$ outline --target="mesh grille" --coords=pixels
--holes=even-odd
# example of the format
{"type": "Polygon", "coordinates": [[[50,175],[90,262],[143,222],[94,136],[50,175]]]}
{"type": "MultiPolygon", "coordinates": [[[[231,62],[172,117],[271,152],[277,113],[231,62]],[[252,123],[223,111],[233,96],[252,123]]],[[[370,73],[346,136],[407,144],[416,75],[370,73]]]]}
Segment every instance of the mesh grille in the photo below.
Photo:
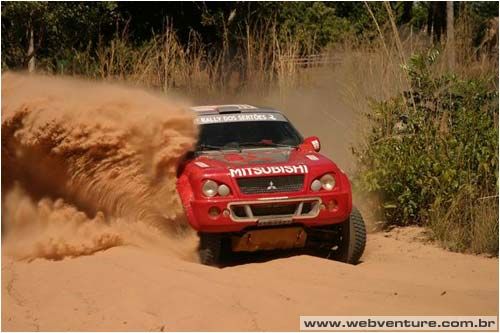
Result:
{"type": "Polygon", "coordinates": [[[237,182],[241,192],[245,194],[276,193],[283,192],[296,192],[300,191],[303,187],[304,181],[304,175],[292,175],[290,176],[274,176],[266,177],[244,178],[238,178],[237,182]]]}

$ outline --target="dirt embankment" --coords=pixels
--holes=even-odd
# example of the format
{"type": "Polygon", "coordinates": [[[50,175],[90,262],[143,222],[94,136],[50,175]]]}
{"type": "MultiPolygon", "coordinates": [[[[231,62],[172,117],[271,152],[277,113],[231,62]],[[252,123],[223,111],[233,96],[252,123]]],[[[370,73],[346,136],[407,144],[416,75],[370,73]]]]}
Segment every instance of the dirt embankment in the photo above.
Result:
{"type": "MultiPolygon", "coordinates": [[[[3,77],[2,96],[2,190],[3,225],[2,246],[2,330],[119,330],[298,330],[300,315],[496,315],[498,311],[498,259],[451,253],[414,239],[422,230],[413,228],[369,235],[367,249],[360,265],[352,266],[309,256],[300,256],[239,263],[222,269],[203,266],[195,261],[196,238],[183,227],[182,213],[175,191],[175,162],[194,141],[195,135],[191,116],[183,111],[183,105],[138,90],[101,84],[55,79],[11,75],[3,77]]],[[[325,152],[347,169],[350,161],[344,154],[351,132],[339,136],[352,121],[337,103],[336,113],[326,116],[326,106],[311,108],[307,114],[291,109],[290,117],[307,133],[323,137],[325,152]]],[[[310,91],[307,100],[312,100],[317,91],[310,91]]]]}

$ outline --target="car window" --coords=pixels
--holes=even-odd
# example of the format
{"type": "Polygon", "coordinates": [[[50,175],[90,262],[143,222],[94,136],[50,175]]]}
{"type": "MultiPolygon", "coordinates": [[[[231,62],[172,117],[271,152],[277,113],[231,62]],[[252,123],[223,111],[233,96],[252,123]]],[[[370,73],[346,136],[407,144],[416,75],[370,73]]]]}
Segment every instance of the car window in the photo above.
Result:
{"type": "Polygon", "coordinates": [[[198,148],[203,148],[208,149],[241,147],[246,145],[254,147],[262,146],[283,145],[296,146],[302,142],[302,137],[289,122],[281,121],[252,121],[250,122],[229,122],[208,124],[200,125],[200,132],[198,144],[198,148]]]}

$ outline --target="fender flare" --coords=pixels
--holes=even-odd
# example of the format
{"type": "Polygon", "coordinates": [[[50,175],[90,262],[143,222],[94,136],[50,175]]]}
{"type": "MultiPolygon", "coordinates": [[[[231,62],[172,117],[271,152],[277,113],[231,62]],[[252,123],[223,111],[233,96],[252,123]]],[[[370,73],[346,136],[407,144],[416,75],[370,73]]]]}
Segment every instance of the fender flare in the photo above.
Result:
{"type": "Polygon", "coordinates": [[[192,226],[197,227],[198,225],[192,209],[191,202],[194,198],[194,194],[191,185],[187,176],[181,175],[178,179],[176,183],[177,191],[181,201],[184,211],[189,222],[192,226]]]}

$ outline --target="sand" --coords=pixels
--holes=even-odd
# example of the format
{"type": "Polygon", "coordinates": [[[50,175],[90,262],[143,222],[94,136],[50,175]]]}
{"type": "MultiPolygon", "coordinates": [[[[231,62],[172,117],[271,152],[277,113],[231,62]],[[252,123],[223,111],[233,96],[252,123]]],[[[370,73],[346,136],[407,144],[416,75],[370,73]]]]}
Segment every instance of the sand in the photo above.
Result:
{"type": "Polygon", "coordinates": [[[246,263],[224,268],[214,268],[174,257],[165,252],[131,246],[116,247],[93,255],[59,261],[40,259],[30,262],[17,262],[4,257],[2,264],[2,330],[118,330],[122,331],[145,330],[245,330],[299,330],[299,315],[498,315],[498,260],[478,256],[452,253],[414,239],[422,230],[418,228],[369,235],[367,250],[360,265],[354,266],[305,255],[283,258],[273,258],[267,262],[246,263]]]}

